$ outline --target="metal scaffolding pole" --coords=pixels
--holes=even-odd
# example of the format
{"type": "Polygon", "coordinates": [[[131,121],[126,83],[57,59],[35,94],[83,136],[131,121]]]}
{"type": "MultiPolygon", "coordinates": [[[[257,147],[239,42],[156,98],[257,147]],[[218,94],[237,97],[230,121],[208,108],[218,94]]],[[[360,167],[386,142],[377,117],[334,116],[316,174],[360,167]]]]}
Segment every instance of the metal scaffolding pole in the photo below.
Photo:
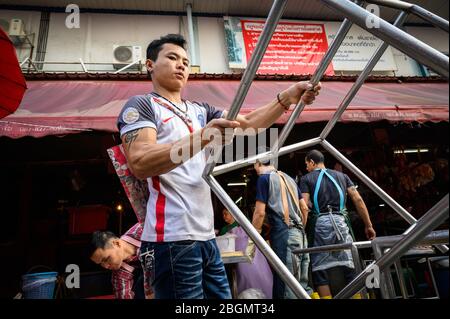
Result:
{"type": "Polygon", "coordinates": [[[303,299],[310,299],[310,297],[290,271],[274,252],[262,237],[256,230],[247,218],[240,210],[234,202],[222,188],[215,178],[207,175],[206,180],[210,187],[236,220],[249,236],[264,255],[272,266],[273,270],[276,271],[281,278],[292,290],[297,297],[303,299]]]}
{"type": "Polygon", "coordinates": [[[353,173],[392,208],[410,224],[414,224],[417,220],[405,209],[399,204],[366,175],[357,167],[341,153],[328,142],[325,140],[321,142],[321,145],[353,173]]]}
{"type": "MultiPolygon", "coordinates": [[[[448,242],[449,238],[449,230],[437,230],[439,231],[434,231],[424,237],[420,242],[421,245],[435,245],[444,243],[448,242]]],[[[392,246],[404,238],[408,234],[403,234],[401,235],[378,237],[373,240],[377,243],[377,245],[383,248],[392,246]]]]}
{"type": "MultiPolygon", "coordinates": [[[[234,170],[240,168],[245,167],[256,162],[258,160],[263,161],[271,159],[274,156],[271,151],[267,151],[269,152],[262,153],[251,157],[215,167],[212,175],[215,176],[234,170]]],[[[284,147],[279,150],[278,156],[281,156],[302,149],[306,148],[311,147],[320,143],[322,139],[318,138],[314,138],[309,140],[308,140],[287,146],[284,147]]]]}
{"type": "Polygon", "coordinates": [[[409,11],[412,6],[412,4],[403,1],[395,0],[366,0],[367,3],[370,3],[395,9],[406,11],[409,11]]]}
{"type": "Polygon", "coordinates": [[[424,43],[403,31],[393,26],[389,23],[348,0],[321,0],[330,8],[339,12],[343,13],[345,17],[369,32],[413,58],[422,64],[427,66],[445,78],[449,78],[449,58],[444,54],[424,43]],[[374,21],[377,25],[373,27],[367,24],[367,21],[374,21]]]}
{"type": "MultiPolygon", "coordinates": [[[[320,63],[310,81],[314,86],[318,84],[320,80],[323,76],[332,60],[342,43],[350,29],[353,24],[349,20],[345,19],[340,28],[335,38],[324,57],[320,63]]],[[[277,157],[278,151],[284,144],[291,131],[294,126],[297,119],[300,115],[306,106],[301,98],[298,103],[295,107],[286,124],[284,125],[282,130],[278,139],[275,143],[271,150],[274,154],[275,157],[277,157]]]]}
{"type": "Polygon", "coordinates": [[[403,299],[408,299],[408,293],[406,284],[403,272],[403,268],[401,264],[401,260],[399,258],[394,264],[399,283],[400,288],[403,299]]]}
{"type": "MultiPolygon", "coordinates": [[[[391,250],[374,263],[373,266],[377,266],[382,271],[390,266],[413,246],[434,229],[443,223],[448,218],[449,208],[449,196],[448,194],[441,200],[422,217],[418,220],[417,225],[414,229],[395,245],[393,246],[391,250]]],[[[348,285],[340,292],[336,295],[335,299],[344,299],[350,297],[364,286],[365,280],[369,275],[369,273],[365,271],[359,275],[348,285]]]]}
{"type": "MultiPolygon", "coordinates": [[[[325,140],[321,142],[322,146],[328,151],[345,166],[349,169],[363,182],[375,193],[410,224],[414,224],[418,221],[411,214],[398,203],[374,182],[357,167],[341,153],[328,142],[325,140]]],[[[448,252],[448,247],[441,245],[437,246],[441,252],[448,252]]]]}
{"type": "MultiPolygon", "coordinates": [[[[292,251],[294,254],[315,253],[322,252],[339,251],[343,250],[350,249],[353,244],[356,248],[361,249],[372,248],[372,241],[361,241],[359,242],[347,243],[313,247],[306,248],[300,249],[296,249],[292,251]]],[[[438,231],[433,231],[420,241],[420,245],[434,245],[443,243],[448,242],[449,236],[449,230],[440,230],[438,231]]],[[[389,247],[394,245],[405,237],[406,233],[402,235],[386,236],[380,237],[376,237],[374,241],[376,241],[378,246],[383,247],[389,247]]]]}
{"type": "MultiPolygon", "coordinates": [[[[351,250],[352,258],[353,260],[356,273],[359,274],[363,271],[361,263],[361,261],[358,248],[355,244],[356,243],[352,243],[350,250],[351,250]]],[[[367,296],[367,291],[364,289],[363,289],[361,297],[363,299],[367,299],[366,294],[367,296]]]]}
{"type": "Polygon", "coordinates": [[[448,34],[449,30],[449,22],[441,17],[434,14],[417,5],[413,5],[413,6],[410,10],[411,13],[416,15],[429,22],[435,26],[447,32],[448,34]]]}
{"type": "Polygon", "coordinates": [[[415,15],[419,17],[437,27],[449,33],[449,22],[441,17],[417,5],[402,1],[396,0],[365,0],[369,3],[387,7],[404,11],[415,15]]]}
{"type": "MultiPolygon", "coordinates": [[[[379,281],[380,286],[379,286],[382,298],[385,299],[392,299],[395,294],[395,289],[393,288],[392,281],[392,277],[388,276],[387,272],[390,271],[390,267],[386,267],[388,268],[381,271],[380,269],[380,277],[379,281]]],[[[379,260],[383,255],[383,250],[374,240],[372,243],[372,247],[374,255],[375,260],[379,260]]]]}
{"type": "MultiPolygon", "coordinates": [[[[257,70],[261,62],[274,32],[287,4],[287,0],[275,0],[270,11],[262,32],[246,69],[245,70],[236,95],[228,112],[227,117],[228,120],[234,120],[237,116],[254,78],[257,70]]],[[[215,154],[213,148],[208,148],[212,157],[212,161],[209,161],[204,170],[203,175],[204,178],[212,172],[222,152],[222,147],[215,154]]]]}
{"type": "MultiPolygon", "coordinates": [[[[375,193],[389,205],[393,209],[409,223],[413,225],[418,221],[405,209],[375,183],[349,160],[329,143],[325,140],[320,143],[327,150],[349,169],[375,193]]],[[[448,247],[441,245],[437,247],[443,252],[448,252],[448,247]]]]}
{"type": "MultiPolygon", "coordinates": [[[[334,114],[332,119],[328,122],[326,126],[320,135],[320,139],[325,139],[329,134],[351,102],[354,98],[380,59],[385,52],[389,45],[387,43],[383,43],[372,57],[354,84],[341,103],[337,110],[334,114]]],[[[406,19],[408,14],[402,11],[394,23],[394,25],[398,27],[402,26],[406,19]]]]}

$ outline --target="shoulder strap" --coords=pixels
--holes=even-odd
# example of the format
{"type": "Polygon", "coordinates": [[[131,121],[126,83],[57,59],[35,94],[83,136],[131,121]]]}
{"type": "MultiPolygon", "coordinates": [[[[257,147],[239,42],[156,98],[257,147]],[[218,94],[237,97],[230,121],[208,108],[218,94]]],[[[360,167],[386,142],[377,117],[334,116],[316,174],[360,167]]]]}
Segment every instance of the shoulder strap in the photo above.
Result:
{"type": "MultiPolygon", "coordinates": [[[[296,197],[295,193],[289,183],[286,179],[282,172],[278,171],[277,170],[277,174],[278,174],[280,178],[280,182],[283,181],[287,189],[296,208],[297,208],[298,214],[302,223],[303,223],[303,220],[301,210],[299,205],[298,194],[296,197]]],[[[283,194],[283,189],[282,192],[283,194]]]]}
{"type": "Polygon", "coordinates": [[[318,195],[323,177],[323,176],[325,172],[324,170],[320,170],[320,172],[317,180],[313,197],[313,203],[315,211],[318,214],[320,214],[320,211],[318,203],[318,195]]]}
{"type": "Polygon", "coordinates": [[[341,188],[334,177],[325,170],[325,174],[333,183],[337,189],[339,193],[340,201],[340,210],[341,212],[344,208],[344,196],[343,192],[341,188]]]}
{"type": "Polygon", "coordinates": [[[333,176],[326,171],[326,169],[321,169],[320,172],[316,185],[314,193],[313,202],[315,210],[320,215],[320,211],[318,203],[318,195],[323,177],[325,175],[330,179],[337,189],[339,193],[340,201],[340,210],[341,212],[344,208],[344,197],[343,192],[341,188],[337,182],[333,177],[333,176]]]}
{"type": "Polygon", "coordinates": [[[290,222],[289,217],[289,209],[287,200],[286,189],[286,185],[283,178],[282,178],[281,174],[277,171],[276,174],[278,175],[280,183],[280,188],[282,200],[283,212],[284,216],[284,220],[287,225],[289,225],[290,222]]]}

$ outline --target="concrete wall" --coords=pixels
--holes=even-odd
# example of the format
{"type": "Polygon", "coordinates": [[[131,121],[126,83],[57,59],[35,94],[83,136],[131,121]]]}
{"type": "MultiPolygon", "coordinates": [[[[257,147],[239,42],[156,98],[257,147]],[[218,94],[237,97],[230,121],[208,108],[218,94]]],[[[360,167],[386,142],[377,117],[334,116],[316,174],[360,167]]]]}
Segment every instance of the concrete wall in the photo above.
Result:
{"type": "Polygon", "coordinates": [[[222,18],[198,18],[199,36],[199,44],[201,59],[201,72],[214,73],[232,73],[228,66],[227,52],[225,40],[224,23],[222,18]]]}
{"type": "MultiPolygon", "coordinates": [[[[50,20],[50,28],[47,47],[46,61],[78,61],[81,57],[85,63],[111,63],[113,60],[113,45],[130,45],[141,46],[141,51],[142,57],[145,61],[146,49],[149,41],[166,33],[179,33],[179,17],[165,16],[125,15],[109,14],[82,14],[80,21],[80,28],[69,29],[65,27],[66,14],[52,13],[50,20]]],[[[93,70],[111,70],[111,66],[100,66],[92,65],[88,67],[93,70]]],[[[49,66],[46,70],[50,70],[49,66]]]]}

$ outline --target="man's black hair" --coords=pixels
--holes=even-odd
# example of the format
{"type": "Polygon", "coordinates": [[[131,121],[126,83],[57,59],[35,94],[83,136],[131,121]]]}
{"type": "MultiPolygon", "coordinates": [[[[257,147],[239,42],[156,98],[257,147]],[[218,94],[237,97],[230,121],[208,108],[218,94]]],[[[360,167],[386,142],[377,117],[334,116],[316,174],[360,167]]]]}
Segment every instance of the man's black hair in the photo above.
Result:
{"type": "Polygon", "coordinates": [[[307,153],[305,158],[308,162],[312,160],[313,161],[317,164],[324,163],[325,157],[324,159],[324,155],[319,151],[317,150],[313,150],[307,153]]]}
{"type": "MultiPolygon", "coordinates": [[[[257,158],[256,163],[259,163],[265,166],[267,166],[271,165],[271,160],[273,160],[269,157],[264,159],[265,158],[258,159],[257,158]]],[[[262,153],[270,152],[271,149],[269,147],[265,146],[259,146],[257,149],[257,155],[264,154],[262,153]]]]}
{"type": "Polygon", "coordinates": [[[115,234],[109,231],[95,231],[92,235],[91,241],[87,252],[89,257],[91,257],[97,249],[105,249],[109,244],[109,240],[118,238],[115,234]]]}
{"type": "Polygon", "coordinates": [[[184,50],[186,45],[186,41],[182,35],[178,34],[168,34],[166,35],[161,37],[160,39],[154,40],[148,45],[147,50],[147,59],[149,59],[155,62],[157,58],[159,53],[162,49],[162,46],[167,43],[173,44],[182,47],[184,50]]]}

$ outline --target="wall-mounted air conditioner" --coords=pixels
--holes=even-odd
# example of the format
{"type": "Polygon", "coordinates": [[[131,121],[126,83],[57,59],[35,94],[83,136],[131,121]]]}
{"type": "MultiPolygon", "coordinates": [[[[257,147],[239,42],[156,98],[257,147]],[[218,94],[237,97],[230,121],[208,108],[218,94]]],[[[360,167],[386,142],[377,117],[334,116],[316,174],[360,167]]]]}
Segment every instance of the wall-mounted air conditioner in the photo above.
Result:
{"type": "Polygon", "coordinates": [[[11,19],[9,25],[8,33],[11,40],[15,46],[21,46],[24,42],[26,38],[25,27],[23,21],[19,19],[11,19]]]}
{"type": "MultiPolygon", "coordinates": [[[[142,65],[143,61],[142,60],[142,46],[114,45],[113,48],[113,64],[115,69],[120,69],[127,65],[140,60],[142,65]]],[[[139,65],[140,64],[136,64],[129,68],[129,70],[133,69],[134,70],[138,69],[139,65]]]]}
{"type": "Polygon", "coordinates": [[[19,19],[13,19],[10,21],[9,28],[9,32],[8,32],[10,36],[25,36],[25,29],[23,21],[19,19]]]}

